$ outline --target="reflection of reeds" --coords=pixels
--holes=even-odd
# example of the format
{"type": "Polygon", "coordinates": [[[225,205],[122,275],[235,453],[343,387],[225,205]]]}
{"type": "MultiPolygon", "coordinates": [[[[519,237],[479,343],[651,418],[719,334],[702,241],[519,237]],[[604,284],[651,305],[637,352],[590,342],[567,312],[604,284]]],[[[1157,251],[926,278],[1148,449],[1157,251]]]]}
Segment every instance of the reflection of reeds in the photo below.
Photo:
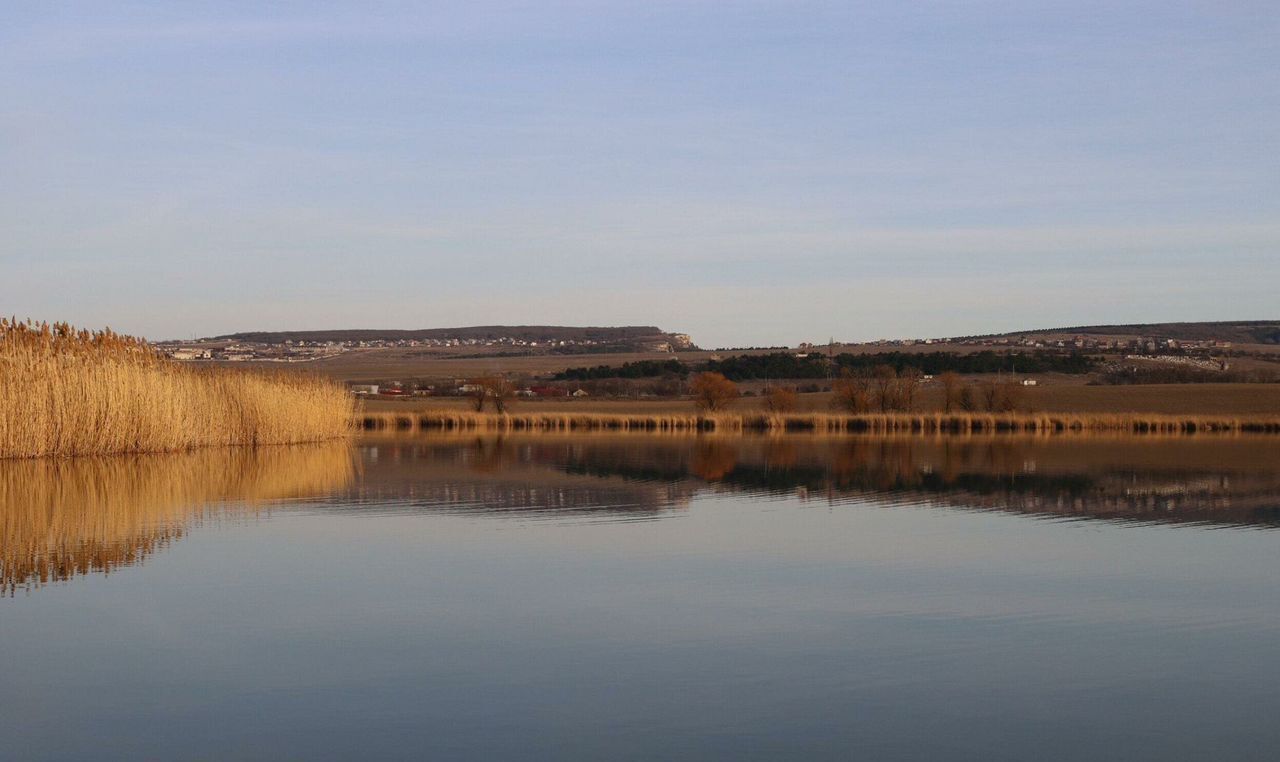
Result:
{"type": "Polygon", "coordinates": [[[201,446],[275,444],[317,441],[346,435],[354,406],[340,384],[299,374],[271,374],[229,369],[199,369],[161,357],[142,342],[108,332],[75,331],[66,325],[34,326],[0,320],[0,458],[176,451],[201,446]]]}
{"type": "Polygon", "coordinates": [[[774,414],[763,413],[689,414],[630,414],[537,412],[496,414],[448,410],[431,410],[408,413],[366,412],[359,418],[363,429],[408,429],[527,431],[605,431],[659,433],[716,432],[723,433],[776,432],[807,432],[827,434],[858,434],[930,433],[945,434],[1003,433],[1057,434],[1111,432],[1143,434],[1242,433],[1280,433],[1280,417],[1249,418],[1199,415],[1052,413],[932,413],[842,414],[808,413],[774,414]]]}
{"type": "Polygon", "coordinates": [[[255,449],[224,448],[165,455],[71,459],[31,459],[0,462],[0,592],[133,564],[184,533],[187,527],[205,518],[259,502],[316,495],[344,487],[352,480],[354,469],[349,447],[342,443],[255,449]]]}

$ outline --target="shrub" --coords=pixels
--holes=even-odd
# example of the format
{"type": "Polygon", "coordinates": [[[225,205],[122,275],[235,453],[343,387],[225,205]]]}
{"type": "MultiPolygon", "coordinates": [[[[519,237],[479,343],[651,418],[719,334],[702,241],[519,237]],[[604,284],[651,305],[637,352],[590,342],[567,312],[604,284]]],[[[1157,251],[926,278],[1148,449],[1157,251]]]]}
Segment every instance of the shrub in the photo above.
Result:
{"type": "Polygon", "coordinates": [[[690,390],[695,403],[699,409],[708,412],[715,412],[723,410],[730,406],[739,396],[738,386],[720,373],[710,372],[704,372],[695,376],[690,385],[690,390]]]}

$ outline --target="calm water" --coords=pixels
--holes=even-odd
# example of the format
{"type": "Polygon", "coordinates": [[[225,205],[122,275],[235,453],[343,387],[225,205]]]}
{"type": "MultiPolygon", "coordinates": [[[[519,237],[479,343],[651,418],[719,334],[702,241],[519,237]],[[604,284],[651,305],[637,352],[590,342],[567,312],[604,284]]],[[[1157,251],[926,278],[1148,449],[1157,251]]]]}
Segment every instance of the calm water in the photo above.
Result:
{"type": "Polygon", "coordinates": [[[1271,760],[1280,750],[1280,440],[974,440],[670,439],[635,438],[375,439],[344,446],[57,462],[0,463],[0,752],[5,759],[695,758],[1271,760]]]}

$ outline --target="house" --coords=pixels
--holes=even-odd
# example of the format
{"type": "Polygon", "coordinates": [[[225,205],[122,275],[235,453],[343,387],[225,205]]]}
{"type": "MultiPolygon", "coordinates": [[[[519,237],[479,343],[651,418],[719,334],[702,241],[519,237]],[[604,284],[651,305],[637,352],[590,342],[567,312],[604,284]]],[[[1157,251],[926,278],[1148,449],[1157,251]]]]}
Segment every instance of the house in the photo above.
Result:
{"type": "Polygon", "coordinates": [[[352,393],[358,395],[375,395],[379,393],[379,385],[375,384],[353,384],[349,387],[352,393]]]}
{"type": "Polygon", "coordinates": [[[1026,386],[1037,386],[1039,382],[1035,379],[1026,378],[1021,380],[1021,385],[1026,386]]]}
{"type": "Polygon", "coordinates": [[[580,388],[572,392],[571,396],[576,398],[580,398],[589,396],[589,394],[583,389],[580,388]]]}

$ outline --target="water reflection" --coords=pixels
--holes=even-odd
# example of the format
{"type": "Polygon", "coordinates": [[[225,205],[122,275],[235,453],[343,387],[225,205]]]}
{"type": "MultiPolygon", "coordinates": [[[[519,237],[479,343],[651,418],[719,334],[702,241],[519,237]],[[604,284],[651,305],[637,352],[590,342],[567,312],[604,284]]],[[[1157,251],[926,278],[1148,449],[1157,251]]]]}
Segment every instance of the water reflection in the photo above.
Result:
{"type": "Polygon", "coordinates": [[[119,568],[171,545],[161,560],[106,580],[59,585],[1,600],[0,758],[45,759],[457,759],[709,759],[1272,759],[1280,734],[1260,718],[1277,705],[1280,590],[1273,583],[1278,533],[1167,528],[1166,522],[1210,522],[1208,526],[1275,527],[1279,439],[1098,440],[577,437],[428,438],[405,435],[328,448],[213,451],[168,457],[0,463],[0,561],[8,590],[119,568]]]}
{"type": "Polygon", "coordinates": [[[347,498],[355,504],[394,503],[435,510],[524,511],[539,514],[594,511],[642,517],[685,506],[700,491],[731,491],[752,495],[789,495],[834,503],[861,499],[1023,513],[1041,516],[1152,522],[1200,522],[1269,528],[1280,525],[1280,442],[1262,438],[1141,440],[1127,439],[1068,440],[1047,438],[854,438],[764,437],[754,438],[572,437],[532,436],[434,438],[388,437],[367,440],[359,447],[366,475],[347,498]]]}
{"type": "Polygon", "coordinates": [[[995,438],[900,438],[556,436],[434,437],[385,435],[346,445],[200,451],[181,455],[0,462],[0,592],[6,593],[138,563],[198,525],[256,512],[264,502],[327,496],[320,509],[363,513],[456,513],[542,519],[549,518],[651,520],[685,509],[698,494],[728,492],[834,504],[862,500],[1027,514],[1040,517],[1171,523],[1196,523],[1263,528],[1280,527],[1280,442],[1269,439],[1080,440],[995,438]]]}
{"type": "Polygon", "coordinates": [[[240,515],[270,501],[296,499],[327,493],[346,486],[354,476],[354,464],[346,444],[294,447],[212,449],[180,454],[124,457],[0,461],[0,592],[8,593],[93,572],[105,572],[138,563],[181,536],[192,526],[216,517],[240,515]]]}

